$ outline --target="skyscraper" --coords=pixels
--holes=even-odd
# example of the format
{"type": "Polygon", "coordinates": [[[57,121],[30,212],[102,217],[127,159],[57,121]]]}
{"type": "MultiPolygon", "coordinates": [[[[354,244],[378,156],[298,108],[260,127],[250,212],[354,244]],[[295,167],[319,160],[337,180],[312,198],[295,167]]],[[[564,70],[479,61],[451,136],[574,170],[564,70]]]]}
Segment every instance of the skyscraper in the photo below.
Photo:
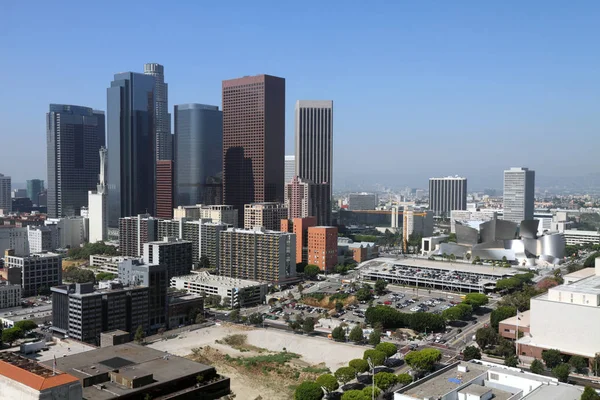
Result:
{"type": "Polygon", "coordinates": [[[296,174],[301,178],[309,180],[318,185],[328,185],[316,191],[321,193],[317,202],[319,213],[325,217],[318,217],[318,225],[330,225],[331,217],[332,174],[333,162],[333,100],[300,100],[296,102],[295,113],[295,150],[296,174]]]}
{"type": "Polygon", "coordinates": [[[466,210],[467,196],[467,179],[456,176],[454,177],[451,176],[442,178],[429,178],[429,209],[433,211],[435,215],[442,216],[450,216],[451,210],[466,210]]]}
{"type": "Polygon", "coordinates": [[[100,160],[100,171],[98,179],[97,191],[89,191],[88,196],[89,224],[89,242],[94,243],[107,240],[108,236],[108,224],[107,201],[106,178],[106,162],[107,152],[106,148],[102,147],[99,152],[100,160]]]}
{"type": "Polygon", "coordinates": [[[11,187],[11,177],[0,174],[0,209],[6,214],[10,212],[12,208],[11,187]]]}
{"type": "Polygon", "coordinates": [[[535,195],[535,171],[524,168],[517,167],[504,171],[504,190],[503,201],[504,215],[502,219],[519,223],[524,220],[533,220],[535,195]]]}
{"type": "Polygon", "coordinates": [[[35,205],[39,206],[39,195],[44,189],[44,180],[36,179],[26,180],[27,186],[27,196],[35,205]]]}
{"type": "Polygon", "coordinates": [[[286,155],[285,158],[285,171],[284,186],[289,183],[296,174],[295,173],[295,155],[286,155]]]}
{"type": "Polygon", "coordinates": [[[155,212],[155,180],[156,158],[154,119],[155,107],[154,94],[155,80],[153,76],[130,72],[116,74],[107,91],[108,187],[109,227],[118,227],[119,218],[155,212]]]}
{"type": "Polygon", "coordinates": [[[171,219],[173,217],[174,195],[173,187],[174,175],[173,161],[169,160],[157,160],[156,181],[156,217],[159,218],[171,219]]]}
{"type": "Polygon", "coordinates": [[[183,104],[174,106],[175,126],[175,133],[174,137],[175,147],[175,178],[176,206],[182,206],[200,204],[214,205],[222,203],[223,155],[223,113],[215,106],[199,104],[183,104]]]}
{"type": "Polygon", "coordinates": [[[155,88],[154,92],[155,100],[155,130],[156,160],[173,160],[173,137],[171,134],[171,115],[168,111],[168,85],[164,80],[164,66],[156,63],[148,63],[144,65],[144,74],[155,77],[155,88]]]}
{"type": "Polygon", "coordinates": [[[96,111],[91,108],[71,105],[55,104],[50,104],[49,111],[46,115],[47,129],[47,155],[48,191],[47,195],[48,217],[55,218],[79,215],[81,207],[88,205],[88,192],[96,187],[98,174],[100,166],[99,151],[101,147],[105,145],[105,117],[103,111],[96,111]]]}
{"type": "Polygon", "coordinates": [[[257,202],[283,202],[285,130],[285,79],[268,75],[258,75],[223,81],[222,85],[223,101],[223,126],[224,204],[233,205],[239,210],[239,220],[244,221],[244,205],[257,202]]]}
{"type": "Polygon", "coordinates": [[[317,217],[318,212],[316,211],[318,198],[314,183],[294,176],[285,186],[285,206],[288,210],[288,219],[312,217],[317,217]]]}

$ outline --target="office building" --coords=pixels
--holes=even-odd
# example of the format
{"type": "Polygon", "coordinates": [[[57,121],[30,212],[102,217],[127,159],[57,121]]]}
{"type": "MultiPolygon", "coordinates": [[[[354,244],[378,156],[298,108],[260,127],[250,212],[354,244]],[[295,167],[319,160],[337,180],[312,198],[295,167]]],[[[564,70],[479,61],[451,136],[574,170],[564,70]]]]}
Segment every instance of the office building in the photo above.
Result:
{"type": "Polygon", "coordinates": [[[322,216],[317,218],[319,225],[331,225],[331,202],[333,181],[332,177],[333,165],[333,101],[327,100],[323,101],[305,100],[298,100],[295,107],[295,160],[296,164],[295,173],[301,178],[311,181],[317,185],[326,185],[317,191],[318,198],[316,206],[322,216]]]}
{"type": "Polygon", "coordinates": [[[230,228],[220,233],[220,260],[219,275],[235,278],[274,283],[279,283],[296,280],[296,238],[294,234],[284,232],[268,231],[263,228],[250,230],[230,228]]]}
{"type": "Polygon", "coordinates": [[[169,160],[157,160],[156,181],[156,217],[158,218],[171,219],[173,214],[174,200],[174,168],[173,161],[169,160]]]}
{"type": "Polygon", "coordinates": [[[282,219],[286,219],[288,215],[288,210],[284,204],[275,202],[255,203],[245,205],[244,218],[244,229],[251,229],[255,227],[263,227],[267,230],[280,231],[280,224],[282,219]]]}
{"type": "Polygon", "coordinates": [[[582,394],[583,388],[560,382],[555,378],[531,373],[519,369],[480,360],[474,360],[470,362],[459,361],[440,368],[426,377],[415,381],[394,392],[393,400],[453,399],[460,400],[487,400],[491,399],[530,400],[556,400],[579,399],[582,394]]]}
{"type": "Polygon", "coordinates": [[[88,205],[87,191],[95,189],[97,181],[97,175],[100,167],[99,152],[100,148],[105,145],[105,117],[104,112],[85,107],[59,104],[50,104],[49,111],[46,115],[47,134],[48,212],[49,217],[56,218],[79,215],[81,207],[88,205]]]}
{"type": "Polygon", "coordinates": [[[140,257],[109,256],[99,255],[90,255],[90,259],[89,263],[90,267],[95,268],[97,272],[104,272],[116,275],[118,275],[119,271],[119,265],[123,262],[127,260],[134,260],[139,263],[140,257]]]}
{"type": "Polygon", "coordinates": [[[169,283],[168,275],[167,264],[153,264],[143,263],[138,259],[124,259],[118,263],[118,278],[125,286],[144,286],[149,288],[148,294],[149,326],[149,330],[155,330],[163,327],[167,328],[167,295],[169,283]]]}
{"type": "Polygon", "coordinates": [[[211,222],[211,219],[201,219],[193,221],[183,220],[165,220],[159,221],[158,237],[174,237],[192,242],[192,264],[194,269],[211,267],[219,270],[219,233],[227,229],[230,225],[219,222],[211,222]]]}
{"type": "Polygon", "coordinates": [[[224,204],[233,205],[239,212],[240,221],[244,221],[244,205],[257,202],[283,202],[285,131],[285,79],[267,75],[258,75],[223,81],[222,85],[223,101],[223,126],[224,204]]]}
{"type": "MultiPolygon", "coordinates": [[[[76,377],[83,388],[83,394],[78,397],[89,400],[145,399],[200,399],[213,400],[222,398],[230,393],[230,378],[220,376],[213,367],[134,343],[125,343],[117,345],[99,348],[86,352],[70,355],[56,359],[56,369],[65,372],[76,377]]],[[[46,368],[52,368],[53,360],[45,361],[46,368]]]]}
{"type": "Polygon", "coordinates": [[[155,119],[155,76],[129,72],[115,74],[107,93],[108,192],[109,227],[118,228],[119,218],[146,213],[155,214],[155,196],[156,142],[154,123],[155,119]]]}
{"type": "Polygon", "coordinates": [[[135,331],[141,326],[144,332],[148,331],[149,311],[149,288],[140,286],[136,287],[126,287],[116,282],[110,282],[101,289],[95,290],[92,283],[60,285],[51,288],[52,294],[52,330],[80,341],[96,345],[100,345],[100,333],[117,330],[129,331],[130,339],[134,337],[135,331]]]}
{"type": "Polygon", "coordinates": [[[152,242],[157,240],[158,223],[158,219],[152,217],[148,214],[141,214],[135,217],[130,217],[120,218],[119,223],[119,248],[121,256],[141,257],[143,253],[143,247],[144,243],[152,242]]]}
{"type": "Polygon", "coordinates": [[[47,207],[47,189],[44,189],[39,193],[38,198],[38,202],[39,202],[38,206],[41,207],[47,207]]]}
{"type": "Polygon", "coordinates": [[[296,174],[295,173],[295,155],[285,155],[284,162],[284,169],[285,167],[284,176],[284,185],[289,183],[296,174]]]}
{"type": "Polygon", "coordinates": [[[355,242],[349,238],[341,237],[338,240],[338,263],[345,263],[352,260],[359,264],[362,262],[378,257],[378,246],[373,242],[355,242]]]}
{"type": "Polygon", "coordinates": [[[187,294],[181,291],[170,291],[168,298],[168,310],[167,325],[169,329],[178,327],[182,325],[192,324],[196,324],[195,316],[204,312],[204,299],[202,296],[194,294],[187,294]]]}
{"type": "Polygon", "coordinates": [[[198,104],[181,104],[174,107],[175,123],[175,188],[176,205],[181,206],[201,204],[211,205],[223,203],[223,189],[222,185],[223,173],[223,114],[217,106],[198,104]]]}
{"type": "Polygon", "coordinates": [[[238,211],[232,205],[206,205],[198,204],[191,206],[180,206],[174,209],[174,219],[179,220],[184,218],[192,220],[205,219],[209,219],[213,222],[220,222],[231,225],[234,227],[238,227],[238,211]]]}
{"type": "Polygon", "coordinates": [[[28,198],[27,195],[27,190],[25,189],[19,188],[21,189],[13,189],[11,192],[11,198],[13,199],[28,198]]]}
{"type": "Polygon", "coordinates": [[[44,191],[44,180],[36,179],[26,180],[27,190],[27,197],[30,198],[35,205],[39,206],[39,194],[44,191]]]}
{"type": "Polygon", "coordinates": [[[435,216],[442,216],[449,217],[452,210],[467,210],[467,179],[456,176],[450,176],[442,178],[429,178],[429,209],[433,211],[435,216]]]}
{"type": "Polygon", "coordinates": [[[284,204],[288,211],[288,219],[299,218],[303,218],[311,216],[317,217],[318,212],[317,208],[319,200],[317,196],[317,191],[313,182],[299,178],[298,176],[294,176],[285,186],[285,193],[284,204]]]}
{"type": "Polygon", "coordinates": [[[21,284],[23,297],[35,296],[48,291],[53,286],[62,284],[62,256],[54,253],[39,253],[28,256],[17,256],[9,251],[4,258],[4,268],[9,270],[13,268],[20,269],[20,276],[17,281],[11,280],[11,284],[21,284]]]}
{"type": "Polygon", "coordinates": [[[55,229],[58,233],[58,246],[63,249],[72,248],[76,248],[81,246],[89,240],[89,219],[78,216],[75,217],[69,217],[56,219],[50,218],[45,221],[45,225],[55,229]]]}
{"type": "Polygon", "coordinates": [[[27,227],[21,227],[6,225],[0,225],[0,258],[6,250],[14,250],[14,254],[22,256],[29,255],[29,244],[27,227]]]}
{"type": "Polygon", "coordinates": [[[55,225],[48,226],[26,226],[29,245],[29,251],[32,253],[50,252],[60,248],[58,232],[55,225]]]}
{"type": "Polygon", "coordinates": [[[264,304],[268,290],[268,284],[259,282],[241,279],[232,278],[224,276],[212,275],[207,272],[199,272],[188,275],[171,278],[170,287],[180,290],[184,290],[193,294],[217,295],[224,299],[230,299],[230,304],[226,305],[231,308],[250,307],[264,304]]]}
{"type": "Polygon", "coordinates": [[[174,276],[179,276],[189,274],[192,268],[192,242],[171,237],[167,237],[160,241],[153,241],[143,244],[143,259],[146,264],[154,264],[166,266],[169,279],[174,276]]]}
{"type": "Polygon", "coordinates": [[[378,204],[378,198],[377,194],[367,193],[357,193],[349,194],[348,199],[348,210],[375,210],[378,204]]]}
{"type": "Polygon", "coordinates": [[[11,185],[11,177],[0,174],[0,214],[7,215],[11,212],[12,208],[11,185]]]}
{"type": "Polygon", "coordinates": [[[505,220],[520,223],[524,220],[533,220],[535,195],[535,171],[524,168],[512,168],[504,171],[503,218],[505,220]]]}
{"type": "Polygon", "coordinates": [[[429,210],[425,211],[409,209],[409,207],[405,207],[403,214],[403,222],[402,231],[406,238],[408,238],[412,235],[417,235],[423,237],[428,237],[433,235],[433,230],[434,226],[433,221],[433,212],[429,210]]]}
{"type": "Polygon", "coordinates": [[[72,375],[65,373],[50,366],[47,367],[40,364],[36,361],[19,355],[15,352],[4,352],[0,354],[0,386],[2,389],[0,393],[0,399],[15,399],[26,400],[49,399],[79,400],[83,398],[82,384],[77,378],[72,375]]]}
{"type": "Polygon", "coordinates": [[[303,218],[298,218],[282,220],[281,223],[281,232],[295,233],[296,237],[296,262],[301,263],[308,264],[308,229],[311,227],[317,226],[317,221],[316,217],[307,217],[303,218]]]}
{"type": "Polygon", "coordinates": [[[463,210],[451,210],[450,215],[451,229],[451,233],[456,233],[456,222],[473,227],[478,228],[481,223],[497,218],[497,209],[484,209],[475,211],[463,210]]]}
{"type": "Polygon", "coordinates": [[[155,152],[157,160],[173,160],[173,138],[171,134],[171,116],[169,112],[168,99],[168,85],[164,80],[164,66],[156,63],[148,63],[144,65],[144,74],[154,77],[155,84],[154,89],[154,99],[155,107],[154,111],[155,119],[154,125],[156,149],[155,152]]]}
{"type": "Polygon", "coordinates": [[[600,234],[596,231],[587,231],[568,229],[561,232],[564,237],[567,245],[584,245],[589,244],[596,245],[600,244],[600,234]]]}
{"type": "Polygon", "coordinates": [[[106,174],[106,164],[107,150],[103,147],[99,151],[100,157],[100,165],[99,182],[97,186],[97,191],[88,191],[88,208],[89,230],[89,242],[94,243],[108,240],[108,208],[107,197],[106,174]]]}
{"type": "Polygon", "coordinates": [[[338,231],[337,227],[331,227],[317,226],[308,228],[308,258],[307,263],[310,264],[317,265],[321,271],[329,272],[332,271],[337,264],[338,258],[338,231]]]}
{"type": "Polygon", "coordinates": [[[20,285],[12,284],[9,282],[0,280],[0,309],[16,307],[21,305],[21,297],[22,289],[20,285]]]}

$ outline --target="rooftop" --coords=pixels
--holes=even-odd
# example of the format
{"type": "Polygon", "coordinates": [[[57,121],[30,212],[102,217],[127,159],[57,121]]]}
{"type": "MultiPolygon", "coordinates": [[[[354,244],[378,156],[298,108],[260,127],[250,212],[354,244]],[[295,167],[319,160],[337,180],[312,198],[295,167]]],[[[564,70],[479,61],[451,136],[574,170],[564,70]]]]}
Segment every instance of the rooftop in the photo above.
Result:
{"type": "Polygon", "coordinates": [[[577,281],[570,284],[565,284],[551,288],[550,287],[549,292],[561,292],[580,293],[596,295],[600,295],[600,275],[594,275],[577,281]]]}
{"type": "Polygon", "coordinates": [[[572,229],[570,230],[565,230],[562,235],[579,236],[600,236],[600,235],[597,231],[577,230],[572,229]]]}
{"type": "Polygon", "coordinates": [[[364,267],[373,268],[388,268],[394,266],[402,266],[435,269],[446,271],[454,271],[477,274],[488,275],[494,275],[499,277],[517,274],[519,271],[507,268],[473,265],[468,263],[458,262],[450,262],[436,261],[420,258],[401,258],[397,259],[393,258],[378,258],[364,263],[364,267]]]}
{"type": "Polygon", "coordinates": [[[255,281],[239,279],[223,276],[209,274],[207,271],[203,271],[201,272],[193,273],[188,275],[182,276],[173,277],[172,280],[176,280],[201,283],[207,285],[224,286],[242,288],[255,286],[262,285],[262,283],[255,281]]]}
{"type": "Polygon", "coordinates": [[[572,279],[570,280],[578,279],[582,279],[595,275],[595,270],[594,266],[589,268],[584,268],[575,272],[567,274],[562,277],[565,279],[572,279]]]}
{"type": "Polygon", "coordinates": [[[10,379],[28,386],[39,391],[59,386],[70,383],[77,382],[78,379],[72,375],[58,371],[54,374],[52,366],[48,367],[18,355],[15,353],[5,352],[0,354],[0,374],[10,379]]]}
{"type": "Polygon", "coordinates": [[[470,381],[487,372],[488,367],[476,364],[460,362],[460,366],[466,366],[467,372],[459,372],[457,366],[459,364],[454,364],[439,371],[406,387],[406,390],[401,389],[400,391],[403,395],[412,397],[416,399],[432,398],[437,399],[450,392],[455,390],[463,384],[470,381]]]}
{"type": "Polygon", "coordinates": [[[518,315],[518,321],[517,320],[517,316],[514,316],[501,321],[499,322],[502,324],[512,325],[516,326],[518,322],[519,327],[529,327],[530,325],[530,310],[528,310],[523,312],[518,315]]]}

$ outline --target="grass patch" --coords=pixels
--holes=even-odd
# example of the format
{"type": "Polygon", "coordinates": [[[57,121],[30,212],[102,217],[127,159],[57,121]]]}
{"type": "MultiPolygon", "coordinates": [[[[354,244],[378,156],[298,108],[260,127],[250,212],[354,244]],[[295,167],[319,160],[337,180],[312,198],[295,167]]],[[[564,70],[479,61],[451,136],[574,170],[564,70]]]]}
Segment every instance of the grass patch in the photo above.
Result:
{"type": "Polygon", "coordinates": [[[301,302],[310,306],[323,308],[328,309],[334,309],[337,302],[341,302],[345,306],[350,304],[357,303],[355,297],[350,295],[346,293],[336,293],[329,295],[322,293],[311,293],[311,294],[302,295],[301,302]]]}
{"type": "Polygon", "coordinates": [[[330,369],[326,367],[319,367],[309,366],[311,367],[306,367],[302,369],[302,372],[309,373],[311,373],[319,375],[327,373],[331,373],[330,369]]]}
{"type": "Polygon", "coordinates": [[[243,334],[232,334],[234,335],[229,335],[219,340],[214,341],[219,344],[227,345],[241,352],[246,352],[255,351],[261,353],[266,350],[252,345],[247,344],[247,335],[243,334]]]}

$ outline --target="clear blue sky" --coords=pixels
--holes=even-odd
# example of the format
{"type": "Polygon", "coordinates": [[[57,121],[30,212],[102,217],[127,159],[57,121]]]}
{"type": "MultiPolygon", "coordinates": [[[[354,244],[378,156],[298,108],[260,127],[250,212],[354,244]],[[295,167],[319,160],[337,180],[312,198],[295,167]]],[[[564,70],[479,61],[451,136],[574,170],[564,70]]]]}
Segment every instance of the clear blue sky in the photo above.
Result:
{"type": "Polygon", "coordinates": [[[144,62],[164,63],[171,105],[192,102],[221,105],[221,79],[265,73],[287,78],[286,150],[293,153],[293,108],[296,99],[334,99],[335,112],[335,183],[338,187],[350,181],[364,184],[376,182],[425,187],[431,175],[461,174],[482,185],[499,187],[503,168],[519,165],[533,167],[539,175],[572,176],[599,172],[600,107],[600,2],[596,1],[342,1],[159,1],[36,2],[0,1],[0,129],[1,141],[0,170],[18,182],[35,177],[46,178],[45,115],[49,103],[69,103],[106,110],[106,90],[116,71],[142,71],[144,62]]]}

